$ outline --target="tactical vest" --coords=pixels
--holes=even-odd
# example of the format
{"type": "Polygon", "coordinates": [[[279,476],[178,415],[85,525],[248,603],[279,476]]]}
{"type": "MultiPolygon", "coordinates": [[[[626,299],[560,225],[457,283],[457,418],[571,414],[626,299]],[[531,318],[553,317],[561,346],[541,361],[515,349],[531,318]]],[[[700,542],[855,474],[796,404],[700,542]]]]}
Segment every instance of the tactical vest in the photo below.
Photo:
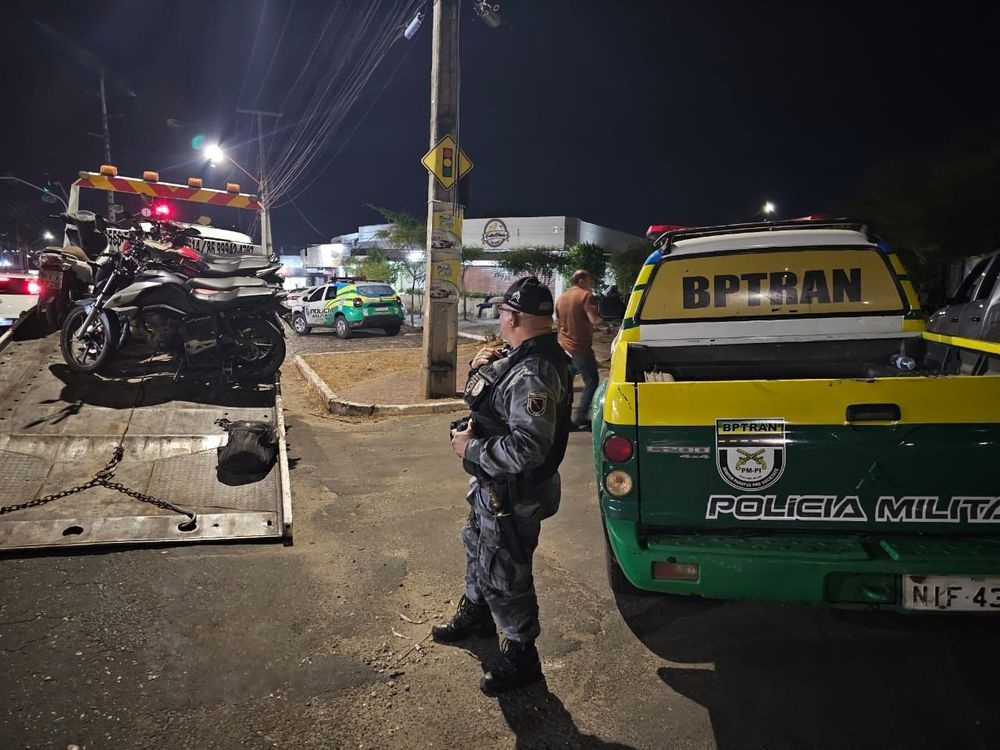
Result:
{"type": "MultiPolygon", "coordinates": [[[[501,388],[516,364],[531,355],[550,363],[556,370],[564,387],[564,397],[556,406],[556,428],[554,440],[549,452],[542,464],[524,472],[521,476],[531,482],[540,482],[552,476],[557,470],[565,454],[570,426],[573,397],[572,384],[569,377],[569,357],[558,345],[555,332],[529,339],[508,356],[493,361],[481,367],[471,374],[465,388],[464,399],[471,409],[477,438],[500,437],[510,434],[507,425],[495,410],[493,404],[494,389],[501,388]]],[[[479,465],[464,459],[463,467],[467,472],[487,481],[500,478],[489,477],[479,465]]]]}

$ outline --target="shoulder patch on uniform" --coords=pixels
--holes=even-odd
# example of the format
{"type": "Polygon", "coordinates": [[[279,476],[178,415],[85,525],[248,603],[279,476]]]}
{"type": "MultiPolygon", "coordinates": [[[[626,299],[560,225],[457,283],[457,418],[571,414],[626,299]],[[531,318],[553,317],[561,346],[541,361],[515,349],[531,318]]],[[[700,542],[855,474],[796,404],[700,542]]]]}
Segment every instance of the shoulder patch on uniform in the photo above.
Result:
{"type": "Polygon", "coordinates": [[[531,416],[542,416],[545,412],[549,395],[545,392],[531,392],[528,394],[526,410],[531,416]]]}

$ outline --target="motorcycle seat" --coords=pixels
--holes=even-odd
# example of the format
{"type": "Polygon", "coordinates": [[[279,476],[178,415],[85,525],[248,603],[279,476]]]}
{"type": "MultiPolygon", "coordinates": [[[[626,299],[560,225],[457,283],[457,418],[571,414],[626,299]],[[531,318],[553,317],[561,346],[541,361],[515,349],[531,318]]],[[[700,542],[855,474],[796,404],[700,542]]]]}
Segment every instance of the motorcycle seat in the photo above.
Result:
{"type": "Polygon", "coordinates": [[[52,251],[62,253],[62,254],[71,256],[80,261],[86,262],[90,262],[88,257],[81,247],[70,245],[69,246],[55,247],[51,248],[52,251]]]}
{"type": "Polygon", "coordinates": [[[206,310],[217,310],[221,308],[236,307],[249,302],[258,304],[268,297],[274,297],[274,290],[266,286],[256,287],[238,287],[219,291],[206,289],[192,290],[191,298],[196,307],[206,310]]]}
{"type": "Polygon", "coordinates": [[[207,263],[202,260],[202,266],[199,271],[203,277],[216,277],[231,276],[235,274],[246,275],[256,275],[262,271],[271,272],[279,270],[282,264],[266,264],[258,267],[254,265],[246,266],[234,264],[228,265],[222,265],[215,263],[207,263]]]}
{"type": "Polygon", "coordinates": [[[271,265],[271,261],[267,258],[262,256],[224,256],[209,254],[203,254],[202,261],[211,266],[237,268],[247,270],[255,270],[267,267],[271,265]]]}
{"type": "Polygon", "coordinates": [[[266,282],[262,279],[251,277],[230,277],[208,278],[200,277],[187,280],[187,286],[192,289],[206,289],[218,291],[224,291],[237,288],[260,287],[266,286],[266,282]]]}

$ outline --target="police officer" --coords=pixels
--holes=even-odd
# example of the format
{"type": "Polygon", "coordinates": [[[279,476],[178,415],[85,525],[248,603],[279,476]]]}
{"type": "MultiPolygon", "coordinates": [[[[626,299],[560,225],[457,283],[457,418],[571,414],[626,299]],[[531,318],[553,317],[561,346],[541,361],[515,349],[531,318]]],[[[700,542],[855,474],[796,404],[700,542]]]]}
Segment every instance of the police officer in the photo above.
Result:
{"type": "Polygon", "coordinates": [[[462,533],[466,554],[466,588],[453,619],[432,629],[432,637],[439,642],[457,642],[477,635],[494,636],[496,623],[503,636],[500,662],[481,679],[480,687],[486,694],[498,694],[542,680],[541,664],[534,643],[539,634],[538,606],[532,576],[532,555],[537,545],[541,521],[557,512],[560,498],[560,480],[557,469],[565,453],[572,403],[568,357],[559,346],[552,326],[553,300],[549,289],[534,276],[518,279],[505,293],[499,307],[501,335],[510,347],[483,347],[473,359],[464,397],[472,411],[466,427],[452,430],[452,445],[471,478],[467,499],[472,507],[462,533]]]}

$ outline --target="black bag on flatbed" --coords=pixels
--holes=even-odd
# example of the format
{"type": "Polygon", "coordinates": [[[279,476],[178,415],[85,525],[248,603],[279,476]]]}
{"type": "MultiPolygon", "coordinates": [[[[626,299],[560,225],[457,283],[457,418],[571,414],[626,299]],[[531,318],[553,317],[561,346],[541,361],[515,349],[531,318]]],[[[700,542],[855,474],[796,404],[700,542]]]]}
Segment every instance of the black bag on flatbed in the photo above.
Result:
{"type": "Polygon", "coordinates": [[[277,438],[273,427],[269,422],[257,421],[218,419],[216,423],[228,432],[228,442],[218,448],[218,458],[217,473],[219,480],[227,484],[241,484],[258,481],[267,476],[277,459],[277,438]]]}

